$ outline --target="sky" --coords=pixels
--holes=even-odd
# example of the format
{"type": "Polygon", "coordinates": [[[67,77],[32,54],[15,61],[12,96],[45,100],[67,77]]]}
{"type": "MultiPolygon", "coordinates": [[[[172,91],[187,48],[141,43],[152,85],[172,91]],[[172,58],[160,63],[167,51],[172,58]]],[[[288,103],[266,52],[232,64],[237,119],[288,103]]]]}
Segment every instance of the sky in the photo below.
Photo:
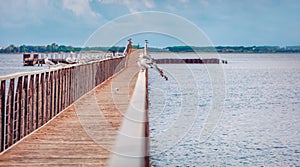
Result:
{"type": "MultiPolygon", "coordinates": [[[[154,11],[168,13],[179,17],[186,20],[201,30],[201,31],[214,46],[259,46],[263,45],[274,46],[291,46],[300,45],[300,0],[260,0],[256,1],[250,0],[0,0],[0,46],[7,46],[11,44],[18,45],[46,45],[54,43],[61,45],[84,46],[94,33],[102,27],[119,18],[128,15],[148,11],[154,11]]],[[[158,47],[162,47],[181,44],[180,39],[174,39],[162,34],[145,33],[137,35],[133,34],[133,44],[142,43],[145,38],[152,40],[152,45],[158,47]]],[[[158,25],[171,30],[175,26],[180,29],[186,29],[180,25],[166,23],[158,25]]],[[[135,21],[129,23],[134,25],[135,21]]],[[[121,26],[119,31],[122,31],[121,26]]],[[[112,35],[108,33],[107,36],[112,35]]]]}

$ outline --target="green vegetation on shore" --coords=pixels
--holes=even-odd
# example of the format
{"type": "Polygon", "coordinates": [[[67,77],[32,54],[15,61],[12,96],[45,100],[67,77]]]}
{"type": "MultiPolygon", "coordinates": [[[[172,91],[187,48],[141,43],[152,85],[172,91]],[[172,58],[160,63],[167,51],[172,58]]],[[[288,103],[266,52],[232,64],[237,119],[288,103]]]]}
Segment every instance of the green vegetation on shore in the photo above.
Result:
{"type": "MultiPolygon", "coordinates": [[[[183,46],[170,46],[172,47],[160,48],[149,48],[149,51],[156,52],[167,52],[165,51],[174,52],[209,52],[230,53],[300,53],[300,46],[288,46],[284,47],[274,46],[236,46],[227,46],[205,47],[183,46]]],[[[108,52],[106,51],[113,52],[122,52],[126,48],[124,47],[115,46],[111,47],[77,47],[61,45],[57,45],[55,42],[50,45],[44,46],[40,46],[24,45],[18,46],[10,45],[7,47],[0,48],[0,53],[13,53],[36,52],[44,53],[57,52],[78,52],[82,51],[86,52],[99,51],[108,52]]],[[[140,49],[139,45],[133,45],[134,48],[140,49]]]]}

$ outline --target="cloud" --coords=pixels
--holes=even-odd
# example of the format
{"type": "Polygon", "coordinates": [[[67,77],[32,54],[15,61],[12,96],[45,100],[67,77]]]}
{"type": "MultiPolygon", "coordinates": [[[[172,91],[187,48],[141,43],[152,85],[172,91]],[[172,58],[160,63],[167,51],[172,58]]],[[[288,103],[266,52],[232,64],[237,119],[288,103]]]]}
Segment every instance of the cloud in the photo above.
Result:
{"type": "Polygon", "coordinates": [[[95,13],[91,8],[89,4],[89,0],[63,0],[63,8],[66,9],[70,10],[77,16],[85,16],[98,17],[99,14],[95,13]]]}
{"type": "Polygon", "coordinates": [[[0,5],[0,27],[9,28],[21,28],[30,24],[40,24],[41,22],[41,17],[49,7],[48,4],[48,0],[28,0],[18,1],[10,0],[12,1],[7,1],[4,3],[2,3],[6,5],[0,5]]]}
{"type": "Polygon", "coordinates": [[[154,1],[150,0],[98,0],[98,2],[105,4],[121,4],[125,6],[129,11],[131,13],[133,13],[146,10],[152,9],[156,7],[154,1]]]}

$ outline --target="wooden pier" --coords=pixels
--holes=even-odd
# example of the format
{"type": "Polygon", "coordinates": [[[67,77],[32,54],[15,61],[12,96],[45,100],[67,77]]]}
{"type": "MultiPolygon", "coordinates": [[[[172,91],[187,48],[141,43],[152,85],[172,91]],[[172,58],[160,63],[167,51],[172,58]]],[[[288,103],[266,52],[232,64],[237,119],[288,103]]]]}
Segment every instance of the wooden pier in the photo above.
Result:
{"type": "MultiPolygon", "coordinates": [[[[76,64],[63,67],[56,67],[46,70],[9,75],[0,77],[0,166],[103,166],[127,163],[150,167],[149,158],[149,128],[148,115],[147,72],[142,72],[136,63],[141,53],[148,53],[147,49],[132,51],[130,39],[123,57],[113,57],[109,59],[82,64],[76,64]],[[128,159],[121,156],[115,150],[125,153],[130,152],[133,156],[128,159]],[[133,121],[129,119],[130,115],[140,121],[133,121]],[[134,134],[132,139],[128,139],[129,134],[134,134]]],[[[206,63],[211,64],[228,63],[218,59],[156,59],[157,64],[186,64],[197,64],[206,63]]],[[[32,65],[41,63],[37,54],[32,56],[24,54],[24,65],[32,65]]]]}
{"type": "MultiPolygon", "coordinates": [[[[46,71],[42,73],[34,74],[36,77],[30,76],[22,76],[17,81],[16,97],[13,96],[14,85],[15,81],[11,78],[7,103],[5,103],[5,98],[1,97],[2,107],[6,106],[6,110],[1,107],[1,111],[6,111],[6,115],[0,119],[6,123],[1,122],[2,130],[6,129],[6,133],[1,133],[2,151],[5,150],[0,156],[0,166],[41,166],[106,166],[114,141],[134,88],[139,68],[136,63],[139,52],[135,54],[131,54],[127,59],[125,68],[125,58],[110,59],[99,63],[79,66],[63,69],[46,71]],[[95,133],[91,134],[88,129],[93,129],[95,133]],[[29,135],[26,134],[36,131],[29,135]]],[[[1,83],[1,96],[6,86],[4,79],[1,83]]]]}

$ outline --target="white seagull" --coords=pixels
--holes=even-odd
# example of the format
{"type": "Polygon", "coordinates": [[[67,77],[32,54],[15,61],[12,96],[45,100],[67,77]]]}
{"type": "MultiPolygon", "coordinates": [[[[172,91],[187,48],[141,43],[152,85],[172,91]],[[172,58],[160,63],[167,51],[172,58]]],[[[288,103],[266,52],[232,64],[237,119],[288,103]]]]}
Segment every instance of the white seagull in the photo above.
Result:
{"type": "Polygon", "coordinates": [[[67,57],[66,60],[67,63],[71,64],[75,64],[76,63],[75,59],[71,58],[72,57],[67,57]]]}
{"type": "Polygon", "coordinates": [[[55,65],[55,63],[54,63],[48,59],[47,55],[44,59],[45,64],[47,65],[50,70],[50,66],[52,65],[55,65]]]}
{"type": "Polygon", "coordinates": [[[147,42],[148,43],[146,39],[145,41],[145,45],[143,54],[140,54],[139,58],[137,62],[138,66],[140,67],[142,72],[146,69],[150,67],[151,68],[155,67],[155,68],[164,79],[165,77],[165,80],[168,80],[168,77],[163,73],[162,69],[159,68],[156,63],[154,59],[153,60],[148,52],[147,46],[147,42]]]}

